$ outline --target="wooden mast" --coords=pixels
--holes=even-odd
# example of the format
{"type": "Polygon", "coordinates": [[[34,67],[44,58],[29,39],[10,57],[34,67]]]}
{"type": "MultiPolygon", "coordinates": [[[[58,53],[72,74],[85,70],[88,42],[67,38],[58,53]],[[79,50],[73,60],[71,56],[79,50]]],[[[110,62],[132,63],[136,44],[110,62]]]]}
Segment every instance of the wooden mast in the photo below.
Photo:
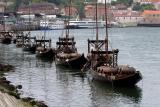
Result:
{"type": "Polygon", "coordinates": [[[69,0],[69,5],[68,10],[69,8],[69,14],[67,24],[68,28],[67,26],[67,33],[66,38],[68,39],[70,31],[69,27],[70,23],[69,20],[70,22],[70,17],[71,13],[70,8],[71,10],[71,0],[69,0]]]}
{"type": "Polygon", "coordinates": [[[105,50],[107,53],[108,56],[108,23],[107,10],[107,5],[106,0],[105,1],[105,15],[106,27],[106,34],[105,41],[106,39],[105,46],[105,50]]]}
{"type": "Polygon", "coordinates": [[[31,19],[30,18],[31,8],[30,10],[31,6],[30,8],[31,2],[31,0],[29,0],[29,27],[28,25],[29,29],[28,27],[29,33],[29,38],[28,39],[30,44],[30,29],[31,23],[30,25],[31,21],[30,23],[31,19]]]}
{"type": "Polygon", "coordinates": [[[97,14],[98,16],[97,12],[98,4],[97,5],[97,0],[96,1],[96,17],[95,15],[96,21],[96,48],[95,46],[97,52],[98,50],[98,39],[99,41],[98,34],[98,23],[97,19],[98,21],[97,14]]]}
{"type": "Polygon", "coordinates": [[[3,27],[4,33],[6,31],[6,27],[5,23],[6,25],[5,20],[5,15],[7,4],[7,0],[5,0],[5,5],[4,3],[5,6],[4,7],[3,20],[3,27]]]}
{"type": "Polygon", "coordinates": [[[70,30],[69,26],[70,28],[69,24],[70,26],[69,20],[70,22],[70,14],[71,14],[70,10],[71,6],[70,8],[71,4],[71,0],[69,0],[69,5],[68,10],[69,8],[69,14],[68,18],[67,23],[66,36],[66,40],[65,40],[67,44],[67,48],[68,46],[68,41],[70,30]]]}
{"type": "MultiPolygon", "coordinates": [[[[45,49],[45,39],[46,39],[46,11],[45,10],[44,49],[45,49]]],[[[46,9],[45,9],[46,10],[46,9]]]]}

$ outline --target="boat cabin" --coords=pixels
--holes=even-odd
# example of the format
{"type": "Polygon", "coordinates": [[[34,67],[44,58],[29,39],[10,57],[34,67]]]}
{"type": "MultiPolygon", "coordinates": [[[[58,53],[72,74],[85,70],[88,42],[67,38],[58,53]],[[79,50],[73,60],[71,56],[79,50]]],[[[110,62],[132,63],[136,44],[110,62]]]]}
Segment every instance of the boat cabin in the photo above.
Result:
{"type": "Polygon", "coordinates": [[[77,52],[77,48],[75,46],[76,42],[74,41],[74,37],[67,38],[65,37],[59,37],[59,41],[55,44],[57,44],[57,52],[58,52],[62,51],[66,53],[72,53],[77,52]]]}
{"type": "Polygon", "coordinates": [[[105,50],[106,46],[106,44],[107,40],[97,40],[99,41],[93,40],[89,40],[88,38],[88,54],[89,52],[88,57],[88,59],[93,61],[90,62],[94,62],[90,65],[93,67],[98,67],[98,65],[104,64],[105,66],[114,67],[118,66],[118,54],[119,50],[118,49],[114,49],[110,51],[105,50]],[[94,48],[94,49],[92,48],[93,46],[94,48]]]}

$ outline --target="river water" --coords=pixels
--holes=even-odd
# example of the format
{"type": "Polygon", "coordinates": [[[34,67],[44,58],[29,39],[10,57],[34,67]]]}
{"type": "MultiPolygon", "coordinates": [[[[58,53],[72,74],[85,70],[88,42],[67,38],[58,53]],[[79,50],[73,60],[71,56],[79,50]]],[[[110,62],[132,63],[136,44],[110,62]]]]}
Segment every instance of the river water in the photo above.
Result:
{"type": "MultiPolygon", "coordinates": [[[[49,107],[159,107],[160,105],[160,70],[159,72],[160,66],[160,28],[146,28],[140,27],[138,28],[113,28],[109,29],[109,36],[110,44],[113,48],[117,48],[120,50],[119,55],[119,64],[128,64],[135,67],[141,72],[143,76],[143,80],[139,82],[136,86],[131,88],[123,87],[116,87],[108,85],[107,84],[94,81],[92,81],[85,75],[83,77],[79,71],[62,68],[55,66],[55,61],[43,61],[36,58],[34,54],[23,52],[21,48],[16,48],[15,44],[8,45],[4,45],[0,44],[0,63],[8,63],[13,65],[16,67],[15,72],[6,74],[7,79],[11,81],[15,85],[23,84],[23,87],[21,91],[23,97],[32,97],[37,100],[41,100],[45,102],[49,107]]],[[[80,53],[81,52],[87,54],[87,40],[88,38],[92,39],[95,38],[95,31],[90,29],[81,29],[79,30],[71,30],[71,34],[74,35],[77,43],[76,45],[80,53]]],[[[46,31],[47,38],[52,38],[52,46],[55,47],[55,43],[60,35],[63,35],[61,30],[56,31],[46,31]]],[[[35,31],[31,34],[35,36],[43,35],[43,31],[35,31]]],[[[104,38],[105,34],[104,35],[105,29],[99,29],[100,38],[104,38]]]]}

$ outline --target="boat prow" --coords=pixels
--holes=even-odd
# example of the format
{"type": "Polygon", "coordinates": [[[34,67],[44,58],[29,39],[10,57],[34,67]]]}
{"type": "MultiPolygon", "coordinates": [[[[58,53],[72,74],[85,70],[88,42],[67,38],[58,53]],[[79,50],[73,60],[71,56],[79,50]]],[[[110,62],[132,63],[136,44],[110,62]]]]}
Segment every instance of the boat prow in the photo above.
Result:
{"type": "Polygon", "coordinates": [[[11,38],[3,38],[2,40],[2,44],[11,44],[11,40],[12,42],[11,38]]]}
{"type": "Polygon", "coordinates": [[[45,48],[45,50],[37,50],[36,53],[36,57],[46,59],[53,59],[55,55],[55,51],[51,48],[45,48]]]}
{"type": "Polygon", "coordinates": [[[36,49],[36,45],[26,45],[24,46],[23,47],[23,51],[34,53],[35,53],[36,49]]]}
{"type": "Polygon", "coordinates": [[[56,58],[56,63],[57,65],[61,65],[67,67],[69,67],[77,69],[81,69],[83,66],[87,61],[87,60],[84,55],[85,54],[77,54],[74,56],[73,57],[62,53],[63,55],[58,55],[56,58]],[[63,56],[63,58],[61,57],[63,56]]]}

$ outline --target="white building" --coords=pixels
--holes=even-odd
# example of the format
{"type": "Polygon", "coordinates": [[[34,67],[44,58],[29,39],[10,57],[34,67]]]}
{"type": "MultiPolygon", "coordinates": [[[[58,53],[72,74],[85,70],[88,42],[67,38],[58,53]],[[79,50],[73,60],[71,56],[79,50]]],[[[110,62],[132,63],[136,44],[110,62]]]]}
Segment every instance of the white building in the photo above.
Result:
{"type": "MultiPolygon", "coordinates": [[[[105,0],[98,0],[98,3],[103,3],[104,5],[105,1],[105,0]]],[[[111,1],[118,1],[116,0],[106,0],[107,4],[108,3],[111,3],[111,1]]]]}

